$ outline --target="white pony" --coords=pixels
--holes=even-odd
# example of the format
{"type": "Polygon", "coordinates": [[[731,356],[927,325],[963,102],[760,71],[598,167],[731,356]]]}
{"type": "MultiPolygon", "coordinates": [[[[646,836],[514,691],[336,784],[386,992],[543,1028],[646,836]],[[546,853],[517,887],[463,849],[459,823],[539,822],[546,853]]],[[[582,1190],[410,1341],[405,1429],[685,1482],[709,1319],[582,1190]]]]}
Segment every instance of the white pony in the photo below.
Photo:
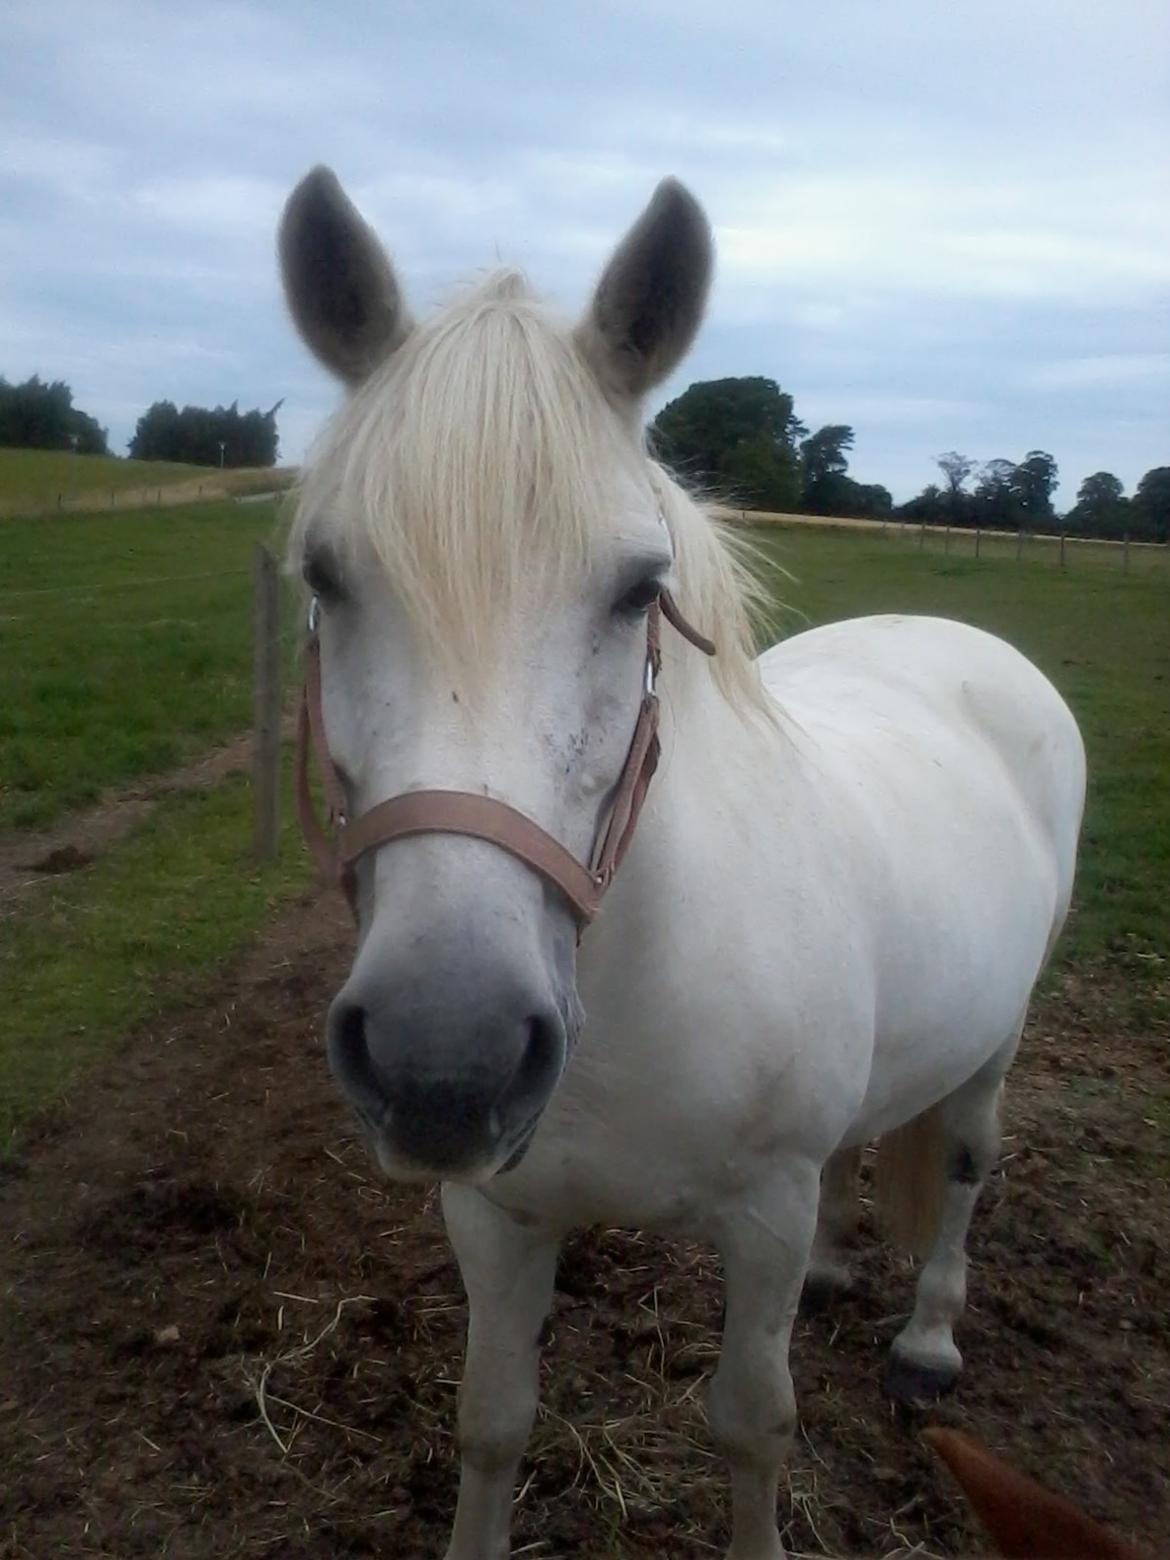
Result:
{"type": "Polygon", "coordinates": [[[459,1417],[463,1472],[448,1560],[499,1560],[508,1554],[513,1486],[537,1405],[537,1338],[551,1301],[559,1240],[570,1227],[604,1222],[688,1233],[716,1245],[726,1273],[726,1331],[708,1402],[712,1427],[731,1464],[734,1560],[777,1560],[777,1478],[796,1418],[787,1351],[802,1286],[842,1284],[858,1149],[886,1136],[885,1198],[894,1213],[915,1214],[926,1255],[912,1318],[894,1342],[886,1386],[901,1397],[945,1388],[962,1366],[951,1332],[965,1300],[965,1239],[975,1200],[998,1151],[998,1101],[1034,985],[1068,910],[1084,789],[1084,751],[1071,713],[1043,675],[1001,640],[949,620],[879,616],[808,631],[753,660],[743,573],[713,521],[646,456],[643,398],[679,364],[701,320],[713,257],[708,223],[691,195],[667,180],[609,262],[583,320],[572,330],[549,318],[513,273],[499,274],[426,324],[411,321],[387,256],[328,170],[316,169],[291,196],[280,233],[285,289],[301,336],[350,391],[304,475],[292,552],[318,602],[322,732],[351,818],[401,794],[440,789],[507,803],[583,862],[603,827],[645,695],[647,619],[665,588],[719,652],[712,661],[662,627],[662,761],[632,845],[595,924],[584,931],[557,885],[493,841],[429,829],[366,849],[355,867],[358,953],[328,1020],[329,1062],[391,1177],[442,1180],[444,1215],[471,1307],[459,1417]]]}

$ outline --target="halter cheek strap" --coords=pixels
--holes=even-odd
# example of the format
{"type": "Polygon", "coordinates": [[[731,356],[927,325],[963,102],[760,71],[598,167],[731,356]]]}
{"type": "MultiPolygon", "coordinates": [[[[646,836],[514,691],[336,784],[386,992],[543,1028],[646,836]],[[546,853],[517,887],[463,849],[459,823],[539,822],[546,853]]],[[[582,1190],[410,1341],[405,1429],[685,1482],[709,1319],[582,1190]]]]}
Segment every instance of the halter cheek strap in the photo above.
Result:
{"type": "Polygon", "coordinates": [[[401,838],[434,833],[451,833],[485,840],[508,852],[559,889],[574,910],[581,930],[595,918],[605,893],[627,851],[659,759],[657,678],[660,666],[660,622],[662,617],[705,654],[714,655],[716,646],[687,623],[670,594],[664,591],[648,613],[644,690],[628,753],[591,861],[587,867],[536,822],[504,802],[464,791],[424,790],[405,792],[379,803],[352,821],[346,817],[345,790],[329,753],[324,728],[316,603],[311,610],[296,742],[294,789],[297,812],[304,839],[323,877],[341,887],[356,917],[355,863],[366,853],[401,838]],[[334,845],[317,817],[309,786],[309,749],[320,773],[329,826],[337,831],[334,845]]]}

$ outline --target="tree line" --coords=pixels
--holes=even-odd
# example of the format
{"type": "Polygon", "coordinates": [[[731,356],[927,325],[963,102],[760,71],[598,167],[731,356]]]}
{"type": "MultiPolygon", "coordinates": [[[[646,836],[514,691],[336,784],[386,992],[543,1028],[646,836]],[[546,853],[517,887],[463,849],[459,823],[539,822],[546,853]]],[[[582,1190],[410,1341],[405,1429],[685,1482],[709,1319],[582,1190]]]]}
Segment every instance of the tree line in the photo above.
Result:
{"type": "Polygon", "coordinates": [[[128,450],[133,459],[178,461],[202,466],[269,467],[275,464],[279,444],[275,417],[282,401],[265,413],[258,410],[240,413],[237,402],[212,410],[187,405],[180,410],[172,401],[155,402],[139,420],[128,450]]]}
{"type": "Polygon", "coordinates": [[[1164,542],[1170,540],[1170,466],[1154,468],[1141,479],[1132,497],[1126,498],[1122,483],[1109,472],[1096,472],[1083,481],[1074,506],[1059,520],[1051,500],[1058,481],[1057,463],[1047,451],[1031,450],[1018,463],[1000,457],[983,463],[953,450],[936,457],[943,479],[897,508],[884,486],[857,482],[848,472],[848,453],[855,440],[850,425],[827,425],[811,433],[795,414],[794,398],[771,379],[757,376],[698,382],[660,411],[649,432],[654,453],[681,475],[718,496],[754,509],[861,518],[903,518],[911,521],[1006,530],[1053,529],[1058,523],[1076,534],[1164,542]]]}
{"type": "Polygon", "coordinates": [[[71,388],[62,381],[45,382],[35,375],[22,383],[11,384],[0,375],[0,447],[32,448],[63,451],[74,449],[81,454],[108,454],[108,430],[101,427],[95,419],[74,406],[71,388]]]}
{"type": "MultiPolygon", "coordinates": [[[[282,401],[265,412],[258,409],[241,413],[237,402],[212,409],[193,406],[179,407],[166,400],[155,402],[138,421],[128,454],[138,460],[162,460],[203,466],[270,467],[276,463],[279,441],[275,418],[282,401]]],[[[0,376],[0,447],[27,448],[109,455],[108,432],[92,417],[74,406],[72,389],[63,381],[45,382],[35,375],[23,382],[11,384],[0,376]]]]}
{"type": "Polygon", "coordinates": [[[1119,540],[1128,535],[1136,540],[1170,542],[1170,466],[1152,468],[1140,479],[1132,496],[1126,497],[1121,479],[1106,471],[1095,472],[1082,481],[1075,504],[1059,517],[1050,499],[1058,478],[1057,464],[1049,453],[1033,449],[1018,464],[1001,457],[981,463],[952,449],[935,458],[945,484],[931,484],[897,511],[901,517],[916,521],[1005,530],[1050,530],[1058,526],[1072,534],[1119,540]]]}

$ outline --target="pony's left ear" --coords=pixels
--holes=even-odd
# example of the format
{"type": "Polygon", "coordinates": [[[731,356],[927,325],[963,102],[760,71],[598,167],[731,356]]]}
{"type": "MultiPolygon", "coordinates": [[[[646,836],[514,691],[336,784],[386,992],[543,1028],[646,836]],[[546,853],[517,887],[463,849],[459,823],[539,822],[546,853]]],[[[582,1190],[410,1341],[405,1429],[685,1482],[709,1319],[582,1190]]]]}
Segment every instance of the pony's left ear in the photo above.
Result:
{"type": "Polygon", "coordinates": [[[332,170],[319,166],[307,174],[288,199],[280,226],[279,246],[283,283],[289,307],[302,338],[319,360],[351,388],[359,384],[404,341],[412,326],[390,261],[379,240],[347,197],[332,170]]]}
{"type": "Polygon", "coordinates": [[[691,347],[704,312],[713,268],[714,250],[709,222],[697,201],[681,183],[671,177],[661,181],[645,211],[618,247],[602,275],[586,317],[577,328],[576,338],[607,393],[618,402],[637,401],[672,372],[691,347]]]}

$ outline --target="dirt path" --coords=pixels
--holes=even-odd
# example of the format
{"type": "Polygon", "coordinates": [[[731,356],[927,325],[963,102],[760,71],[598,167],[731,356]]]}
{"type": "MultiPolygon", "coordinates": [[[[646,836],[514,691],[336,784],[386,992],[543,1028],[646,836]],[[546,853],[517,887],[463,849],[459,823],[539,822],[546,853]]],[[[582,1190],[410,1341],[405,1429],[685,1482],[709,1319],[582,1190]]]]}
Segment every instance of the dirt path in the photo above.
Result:
{"type": "MultiPolygon", "coordinates": [[[[146,1027],[32,1144],[22,1165],[0,1182],[0,1548],[4,1560],[253,1557],[421,1557],[441,1554],[454,1494],[453,1418],[464,1318],[457,1276],[441,1236],[433,1197],[376,1178],[329,1083],[319,1040],[321,1014],[348,961],[351,934],[341,905],[309,899],[285,917],[189,1012],[146,1027]]],[[[1110,1521],[1161,1547],[1170,1521],[1168,1277],[1170,1207],[1150,1100],[1167,1097],[1169,1037],[1119,1029],[1106,990],[1082,981],[1038,1012],[1010,1098],[1008,1158],[980,1212],[972,1248],[971,1306],[961,1334],[969,1371],[936,1418],[964,1426],[1110,1521]]],[[[721,1296],[712,1258],[701,1248],[605,1230],[571,1241],[564,1254],[545,1356],[544,1403],[517,1517],[517,1549],[534,1559],[721,1555],[727,1529],[724,1484],[698,1404],[713,1359],[721,1296]]],[[[793,1554],[949,1556],[979,1552],[965,1515],[917,1438],[920,1416],[892,1413],[877,1391],[883,1355],[910,1297],[909,1269],[865,1234],[854,1295],[829,1314],[799,1324],[793,1362],[803,1422],[782,1512],[793,1554]]]]}
{"type": "MultiPolygon", "coordinates": [[[[250,731],[180,767],[157,776],[147,777],[129,787],[109,792],[94,806],[69,815],[45,831],[0,834],[0,920],[17,910],[55,875],[81,869],[104,854],[142,822],[164,796],[174,793],[213,787],[228,776],[249,768],[252,752],[252,736],[250,731]]],[[[282,733],[285,740],[293,738],[296,717],[287,716],[282,733]]]]}

